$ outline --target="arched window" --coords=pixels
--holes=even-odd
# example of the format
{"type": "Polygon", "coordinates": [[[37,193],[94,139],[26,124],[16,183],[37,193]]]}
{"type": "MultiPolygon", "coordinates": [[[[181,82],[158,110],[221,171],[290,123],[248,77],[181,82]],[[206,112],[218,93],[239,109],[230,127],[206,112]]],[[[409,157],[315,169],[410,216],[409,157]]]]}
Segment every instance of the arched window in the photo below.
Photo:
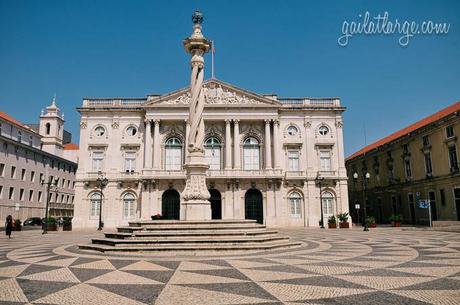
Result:
{"type": "Polygon", "coordinates": [[[258,140],[252,137],[248,137],[244,142],[243,145],[243,149],[244,169],[247,170],[256,170],[260,169],[260,149],[258,140]]]}
{"type": "Polygon", "coordinates": [[[23,132],[19,131],[17,133],[17,141],[21,143],[22,141],[22,133],[23,132]]]}
{"type": "Polygon", "coordinates": [[[217,138],[213,137],[209,137],[205,142],[205,155],[207,162],[209,165],[211,170],[220,170],[221,168],[221,144],[220,142],[217,138]]]}
{"type": "Polygon", "coordinates": [[[135,212],[136,208],[135,203],[135,198],[134,194],[130,193],[126,193],[123,197],[123,215],[125,219],[131,219],[135,217],[135,212]]]}
{"type": "Polygon", "coordinates": [[[334,199],[333,194],[327,191],[325,192],[323,192],[322,197],[323,215],[325,220],[327,220],[330,216],[334,215],[334,199]]]}
{"type": "Polygon", "coordinates": [[[46,123],[45,128],[46,130],[45,131],[48,136],[50,133],[50,123],[46,123]]]}
{"type": "Polygon", "coordinates": [[[97,192],[98,193],[93,193],[90,197],[90,216],[91,218],[95,218],[99,217],[100,209],[101,198],[101,194],[97,192]]]}
{"type": "Polygon", "coordinates": [[[175,137],[172,137],[167,140],[165,144],[165,169],[168,170],[181,170],[182,168],[182,144],[181,140],[175,137]]]}
{"type": "Polygon", "coordinates": [[[302,197],[299,193],[294,191],[289,194],[288,198],[290,206],[290,210],[291,216],[296,217],[300,217],[301,215],[301,207],[302,197]]]}

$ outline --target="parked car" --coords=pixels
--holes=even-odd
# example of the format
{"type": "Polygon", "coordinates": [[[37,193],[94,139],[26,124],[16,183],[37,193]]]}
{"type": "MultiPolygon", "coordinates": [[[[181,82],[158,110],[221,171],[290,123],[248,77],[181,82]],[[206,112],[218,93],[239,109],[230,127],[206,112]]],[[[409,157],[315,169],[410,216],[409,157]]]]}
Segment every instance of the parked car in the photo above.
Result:
{"type": "Polygon", "coordinates": [[[26,219],[23,224],[23,226],[41,226],[43,222],[41,218],[39,217],[33,217],[26,219]]]}

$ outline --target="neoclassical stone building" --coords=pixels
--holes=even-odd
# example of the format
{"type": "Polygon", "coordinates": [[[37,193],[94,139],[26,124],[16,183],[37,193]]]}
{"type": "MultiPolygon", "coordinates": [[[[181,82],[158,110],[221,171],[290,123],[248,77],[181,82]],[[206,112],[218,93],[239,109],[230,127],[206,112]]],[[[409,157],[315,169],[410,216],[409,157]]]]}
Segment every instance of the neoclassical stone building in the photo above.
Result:
{"type": "MultiPolygon", "coordinates": [[[[255,219],[269,226],[295,226],[318,227],[320,219],[321,197],[325,222],[330,215],[348,211],[347,177],[344,161],[342,113],[345,109],[337,98],[281,98],[274,95],[260,95],[231,85],[216,79],[211,79],[204,82],[206,101],[203,115],[206,127],[205,154],[210,167],[207,173],[207,184],[211,195],[212,217],[216,219],[255,219]]],[[[129,220],[148,219],[158,213],[169,219],[180,219],[180,197],[185,185],[186,176],[183,167],[186,155],[190,95],[188,87],[163,95],[150,95],[145,98],[114,99],[110,98],[84,99],[82,107],[77,108],[81,115],[80,148],[76,187],[75,227],[97,227],[98,223],[101,196],[97,180],[98,176],[102,174],[109,180],[103,191],[102,219],[106,228],[127,224],[129,220]]]]}

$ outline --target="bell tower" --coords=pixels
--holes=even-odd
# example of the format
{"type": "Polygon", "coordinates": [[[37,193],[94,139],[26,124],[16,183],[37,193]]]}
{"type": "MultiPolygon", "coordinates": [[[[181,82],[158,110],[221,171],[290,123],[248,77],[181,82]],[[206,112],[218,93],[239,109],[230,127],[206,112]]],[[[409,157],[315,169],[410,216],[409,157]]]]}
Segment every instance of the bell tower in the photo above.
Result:
{"type": "Polygon", "coordinates": [[[64,116],[56,105],[56,97],[53,97],[52,104],[47,107],[46,106],[46,110],[42,110],[40,117],[40,122],[39,133],[42,137],[42,149],[45,151],[58,156],[62,156],[63,150],[64,119],[64,116]]]}

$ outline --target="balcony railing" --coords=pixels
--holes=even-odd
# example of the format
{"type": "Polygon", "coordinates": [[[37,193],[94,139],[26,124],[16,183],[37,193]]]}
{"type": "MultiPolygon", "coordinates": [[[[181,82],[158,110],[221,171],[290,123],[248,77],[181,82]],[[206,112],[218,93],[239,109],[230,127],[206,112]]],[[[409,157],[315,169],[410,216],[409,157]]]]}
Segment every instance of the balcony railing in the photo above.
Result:
{"type": "Polygon", "coordinates": [[[83,102],[83,106],[139,106],[143,105],[146,101],[146,99],[142,98],[128,98],[126,99],[84,99],[83,102]]]}
{"type": "Polygon", "coordinates": [[[335,178],[336,176],[336,171],[328,171],[320,170],[319,172],[318,170],[317,176],[321,178],[335,178]]]}
{"type": "Polygon", "coordinates": [[[285,178],[288,179],[301,179],[306,178],[306,175],[304,171],[286,171],[285,174],[285,178]]]}
{"type": "Polygon", "coordinates": [[[279,102],[285,105],[290,105],[311,106],[325,106],[329,107],[340,106],[340,99],[334,98],[278,98],[279,102]]]}

